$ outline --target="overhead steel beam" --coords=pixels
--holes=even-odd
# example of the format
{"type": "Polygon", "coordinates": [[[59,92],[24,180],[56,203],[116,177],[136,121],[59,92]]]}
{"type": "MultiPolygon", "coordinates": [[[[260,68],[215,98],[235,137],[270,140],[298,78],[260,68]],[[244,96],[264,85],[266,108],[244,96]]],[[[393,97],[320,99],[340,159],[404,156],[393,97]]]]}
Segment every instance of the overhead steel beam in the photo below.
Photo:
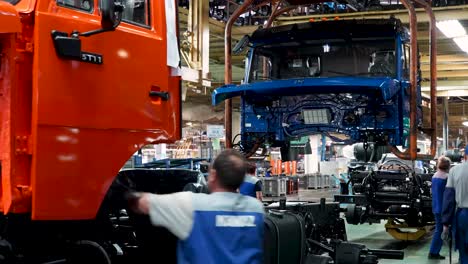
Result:
{"type": "MultiPolygon", "coordinates": [[[[310,19],[319,20],[323,18],[332,19],[338,16],[341,19],[349,20],[352,19],[388,19],[392,15],[401,20],[405,24],[409,23],[409,17],[406,9],[401,10],[379,11],[356,12],[352,13],[326,14],[302,16],[296,16],[288,17],[286,16],[278,17],[275,23],[278,25],[301,23],[310,21],[310,19]]],[[[454,19],[461,20],[468,20],[468,5],[458,5],[460,6],[437,7],[433,9],[437,21],[454,19]]],[[[416,8],[416,14],[418,18],[418,23],[429,23],[429,18],[425,14],[424,8],[416,8]]]]}
{"type": "MultiPolygon", "coordinates": [[[[456,96],[463,97],[468,97],[468,89],[458,89],[454,90],[441,90],[436,92],[436,96],[439,97],[458,97],[456,96]]],[[[427,93],[422,93],[427,95],[429,94],[427,93]]]]}
{"type": "MultiPolygon", "coordinates": [[[[429,40],[429,31],[418,31],[417,38],[418,36],[418,41],[425,41],[429,40]]],[[[446,36],[439,31],[437,30],[437,38],[438,40],[442,40],[449,39],[446,36]]]]}
{"type": "MultiPolygon", "coordinates": [[[[437,92],[437,97],[445,97],[464,96],[468,96],[468,80],[450,80],[446,81],[438,81],[437,92]]],[[[427,82],[423,82],[421,89],[421,91],[427,93],[430,89],[427,82]]]]}
{"type": "Polygon", "coordinates": [[[466,120],[467,117],[464,115],[455,115],[454,117],[452,109],[449,106],[450,112],[450,114],[449,119],[450,123],[457,123],[455,122],[461,123],[466,120]]]}
{"type": "MultiPolygon", "coordinates": [[[[467,78],[468,76],[468,70],[456,70],[452,71],[438,71],[437,73],[437,77],[440,78],[467,78]]],[[[429,72],[423,71],[422,74],[423,78],[429,78],[429,72]]]]}
{"type": "MultiPolygon", "coordinates": [[[[438,64],[437,66],[437,70],[440,71],[451,71],[468,70],[468,63],[453,63],[447,64],[438,64]]],[[[426,64],[422,64],[424,65],[421,65],[421,71],[426,72],[426,71],[430,71],[430,65],[426,64]]]]}
{"type": "MultiPolygon", "coordinates": [[[[468,89],[468,80],[448,80],[446,81],[438,81],[438,83],[437,90],[441,91],[442,90],[459,90],[468,89]]],[[[425,92],[430,90],[427,82],[423,82],[422,85],[421,90],[425,92]]]]}
{"type": "MultiPolygon", "coordinates": [[[[451,62],[468,62],[468,54],[462,53],[460,54],[439,54],[437,57],[437,59],[438,63],[451,62]]],[[[424,55],[422,56],[421,57],[421,64],[428,64],[429,62],[429,57],[428,55],[424,55]]]]}

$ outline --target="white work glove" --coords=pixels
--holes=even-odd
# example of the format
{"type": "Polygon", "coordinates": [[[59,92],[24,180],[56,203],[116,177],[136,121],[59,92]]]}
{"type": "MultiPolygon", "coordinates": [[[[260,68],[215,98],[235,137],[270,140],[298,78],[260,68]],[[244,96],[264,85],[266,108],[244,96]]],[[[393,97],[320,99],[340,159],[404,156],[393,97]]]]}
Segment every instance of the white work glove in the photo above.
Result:
{"type": "Polygon", "coordinates": [[[449,236],[450,228],[448,226],[444,225],[443,227],[443,231],[441,235],[441,239],[446,242],[449,242],[449,236]]]}

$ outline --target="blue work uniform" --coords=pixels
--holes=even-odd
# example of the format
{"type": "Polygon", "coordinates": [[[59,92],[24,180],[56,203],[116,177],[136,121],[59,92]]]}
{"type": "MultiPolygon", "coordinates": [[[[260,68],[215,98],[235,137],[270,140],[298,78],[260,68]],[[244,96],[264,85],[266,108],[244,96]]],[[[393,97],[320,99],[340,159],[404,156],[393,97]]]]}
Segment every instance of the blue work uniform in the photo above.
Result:
{"type": "Polygon", "coordinates": [[[179,238],[177,253],[177,263],[201,263],[205,264],[226,263],[251,263],[258,264],[262,263],[263,253],[263,227],[264,223],[263,216],[263,205],[256,199],[236,193],[228,192],[217,192],[210,194],[183,192],[165,195],[154,195],[150,198],[149,215],[153,225],[165,227],[179,238]]]}
{"type": "Polygon", "coordinates": [[[431,254],[438,255],[440,252],[443,242],[441,238],[441,235],[443,231],[442,217],[443,197],[448,177],[448,173],[441,171],[437,171],[432,178],[432,185],[431,189],[432,193],[432,210],[434,215],[435,221],[435,232],[434,232],[431,244],[430,251],[431,254]]]}
{"type": "Polygon", "coordinates": [[[247,174],[244,179],[244,181],[239,188],[239,192],[244,195],[250,196],[255,198],[257,197],[256,194],[257,191],[261,191],[261,181],[256,177],[249,174],[247,174]]]}
{"type": "Polygon", "coordinates": [[[451,169],[449,174],[446,188],[444,194],[442,220],[443,225],[453,225],[455,236],[455,246],[459,252],[460,264],[468,264],[468,162],[465,162],[456,166],[451,169]]]}

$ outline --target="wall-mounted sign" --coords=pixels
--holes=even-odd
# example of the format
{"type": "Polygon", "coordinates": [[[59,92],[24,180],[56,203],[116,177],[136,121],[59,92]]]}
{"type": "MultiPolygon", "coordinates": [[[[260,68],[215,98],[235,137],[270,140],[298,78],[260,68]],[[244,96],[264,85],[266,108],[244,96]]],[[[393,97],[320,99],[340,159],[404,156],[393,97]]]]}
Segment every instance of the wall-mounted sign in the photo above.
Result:
{"type": "Polygon", "coordinates": [[[222,125],[207,125],[207,137],[210,138],[220,138],[224,137],[224,126],[222,125]]]}

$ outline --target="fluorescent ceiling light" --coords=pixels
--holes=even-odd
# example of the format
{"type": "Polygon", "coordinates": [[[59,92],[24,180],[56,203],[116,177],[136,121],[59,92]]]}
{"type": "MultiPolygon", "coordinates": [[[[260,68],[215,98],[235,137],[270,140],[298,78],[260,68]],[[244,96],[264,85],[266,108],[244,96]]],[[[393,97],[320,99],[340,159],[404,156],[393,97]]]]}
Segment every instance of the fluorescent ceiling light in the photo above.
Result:
{"type": "Polygon", "coordinates": [[[466,36],[458,37],[457,37],[453,39],[457,45],[458,45],[460,49],[467,53],[468,53],[468,36],[464,35],[466,36]]]}
{"type": "Polygon", "coordinates": [[[468,121],[466,121],[462,122],[463,125],[467,127],[468,127],[468,121]]]}
{"type": "Polygon", "coordinates": [[[436,23],[437,27],[447,38],[451,38],[460,37],[466,35],[466,32],[464,28],[460,23],[458,20],[447,20],[443,21],[440,21],[436,23]]]}

